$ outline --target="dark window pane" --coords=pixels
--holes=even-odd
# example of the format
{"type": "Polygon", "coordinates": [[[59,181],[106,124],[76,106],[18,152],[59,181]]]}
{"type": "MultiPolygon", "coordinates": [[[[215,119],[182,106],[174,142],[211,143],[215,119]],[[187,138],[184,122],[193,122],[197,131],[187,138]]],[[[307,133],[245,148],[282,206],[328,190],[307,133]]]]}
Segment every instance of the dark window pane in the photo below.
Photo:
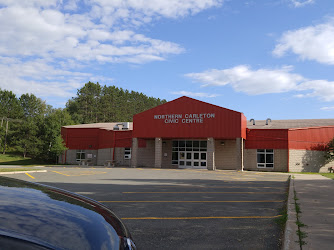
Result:
{"type": "Polygon", "coordinates": [[[199,148],[193,148],[193,151],[199,151],[199,148]]]}
{"type": "Polygon", "coordinates": [[[266,167],[269,168],[273,168],[275,166],[272,164],[266,164],[266,167]]]}
{"type": "Polygon", "coordinates": [[[199,141],[193,141],[193,147],[199,147],[199,141]]]}
{"type": "Polygon", "coordinates": [[[186,166],[191,166],[191,161],[187,161],[186,164],[186,166]]]}
{"type": "Polygon", "coordinates": [[[173,162],[174,160],[178,160],[178,152],[172,152],[172,158],[173,162]]]}
{"type": "Polygon", "coordinates": [[[265,164],[258,164],[258,168],[264,168],[265,166],[265,164]]]}
{"type": "Polygon", "coordinates": [[[206,166],[206,162],[201,162],[201,166],[205,166],[204,167],[206,166]]]}
{"type": "Polygon", "coordinates": [[[200,141],[200,147],[202,148],[206,148],[207,146],[207,141],[200,141]]]}
{"type": "Polygon", "coordinates": [[[179,148],[179,151],[185,151],[185,148],[179,148]]]}
{"type": "Polygon", "coordinates": [[[266,163],[273,163],[274,161],[274,155],[272,154],[266,154],[266,163]]]}
{"type": "Polygon", "coordinates": [[[257,154],[257,163],[265,163],[265,154],[257,154]]]}
{"type": "Polygon", "coordinates": [[[273,152],[273,149],[266,149],[266,152],[273,152]]]}
{"type": "Polygon", "coordinates": [[[257,149],[257,152],[265,152],[265,150],[263,149],[257,149]]]}
{"type": "Polygon", "coordinates": [[[201,153],[201,160],[206,160],[206,153],[201,153]]]}
{"type": "Polygon", "coordinates": [[[178,141],[173,141],[173,147],[178,147],[178,141]]]}
{"type": "Polygon", "coordinates": [[[185,159],[192,159],[192,154],[191,153],[187,153],[187,157],[186,155],[187,158],[185,159]]]}
{"type": "Polygon", "coordinates": [[[186,141],[186,147],[192,147],[192,141],[186,141]]]}
{"type": "Polygon", "coordinates": [[[194,153],[194,158],[195,160],[199,159],[199,153],[194,153]]]}
{"type": "Polygon", "coordinates": [[[172,161],[172,165],[177,165],[178,163],[178,161],[172,161]]]}
{"type": "Polygon", "coordinates": [[[173,151],[178,151],[178,148],[173,147],[172,150],[173,151]]]}
{"type": "Polygon", "coordinates": [[[184,164],[184,161],[180,161],[179,164],[181,166],[185,165],[184,164]]]}
{"type": "Polygon", "coordinates": [[[194,165],[195,166],[199,166],[199,162],[196,162],[195,160],[194,165]]]}
{"type": "Polygon", "coordinates": [[[179,141],[179,147],[185,147],[185,141],[179,141]]]}

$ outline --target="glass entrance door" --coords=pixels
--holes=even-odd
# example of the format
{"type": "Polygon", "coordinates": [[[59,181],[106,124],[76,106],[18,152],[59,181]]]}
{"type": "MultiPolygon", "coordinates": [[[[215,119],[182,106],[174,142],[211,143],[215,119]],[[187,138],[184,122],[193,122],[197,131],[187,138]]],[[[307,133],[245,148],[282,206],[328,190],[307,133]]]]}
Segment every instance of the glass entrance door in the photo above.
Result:
{"type": "Polygon", "coordinates": [[[191,168],[202,169],[202,168],[206,169],[207,167],[207,153],[205,152],[179,152],[179,167],[182,168],[191,168]]]}
{"type": "Polygon", "coordinates": [[[207,169],[207,140],[173,140],[172,157],[172,164],[177,165],[181,168],[202,168],[207,169]]]}

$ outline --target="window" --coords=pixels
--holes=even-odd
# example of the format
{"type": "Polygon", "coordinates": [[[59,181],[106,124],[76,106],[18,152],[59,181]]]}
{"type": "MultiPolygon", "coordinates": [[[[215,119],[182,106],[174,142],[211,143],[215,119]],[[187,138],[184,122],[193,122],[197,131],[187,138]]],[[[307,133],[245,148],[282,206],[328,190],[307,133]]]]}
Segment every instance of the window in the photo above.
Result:
{"type": "Polygon", "coordinates": [[[80,162],[82,160],[86,159],[86,154],[84,150],[78,150],[76,154],[76,161],[80,162]]]}
{"type": "Polygon", "coordinates": [[[124,148],[124,159],[131,159],[131,148],[124,148]]]}
{"type": "Polygon", "coordinates": [[[257,152],[257,167],[260,168],[273,168],[274,166],[274,153],[273,149],[258,149],[257,152]]]}

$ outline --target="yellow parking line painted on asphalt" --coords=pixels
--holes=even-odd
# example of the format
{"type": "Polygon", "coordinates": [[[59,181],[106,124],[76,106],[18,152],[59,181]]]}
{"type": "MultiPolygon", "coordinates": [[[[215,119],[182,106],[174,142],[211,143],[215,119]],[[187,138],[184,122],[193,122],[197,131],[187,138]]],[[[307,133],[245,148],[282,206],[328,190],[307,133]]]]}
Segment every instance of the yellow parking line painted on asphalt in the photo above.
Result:
{"type": "Polygon", "coordinates": [[[24,173],[30,177],[30,178],[34,179],[36,178],[27,173],[24,173]]]}
{"type": "Polygon", "coordinates": [[[204,217],[128,217],[120,218],[123,220],[185,220],[212,219],[270,219],[280,217],[283,215],[276,215],[274,216],[224,216],[204,217]]]}
{"type": "Polygon", "coordinates": [[[162,194],[166,193],[167,194],[282,194],[286,192],[123,192],[121,193],[128,194],[162,194]]]}
{"type": "Polygon", "coordinates": [[[66,174],[65,174],[55,171],[51,171],[57,173],[61,175],[67,176],[71,176],[66,174]]]}
{"type": "Polygon", "coordinates": [[[93,172],[87,171],[82,173],[76,174],[67,174],[55,171],[51,171],[65,176],[80,176],[91,175],[104,174],[108,172],[93,172]]]}
{"type": "Polygon", "coordinates": [[[85,173],[74,175],[68,175],[71,176],[79,176],[92,175],[103,174],[108,172],[99,172],[97,173],[85,173]]]}
{"type": "Polygon", "coordinates": [[[278,202],[283,202],[283,200],[269,200],[251,201],[209,201],[205,200],[207,201],[100,201],[98,202],[105,203],[261,203],[278,202]]]}

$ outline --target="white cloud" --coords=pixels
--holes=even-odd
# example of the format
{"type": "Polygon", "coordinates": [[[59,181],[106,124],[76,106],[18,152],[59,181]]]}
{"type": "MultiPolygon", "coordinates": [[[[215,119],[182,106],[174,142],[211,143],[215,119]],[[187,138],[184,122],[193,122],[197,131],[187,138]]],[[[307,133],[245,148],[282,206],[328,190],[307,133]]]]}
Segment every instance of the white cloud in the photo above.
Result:
{"type": "Polygon", "coordinates": [[[303,77],[299,75],[290,73],[292,69],[291,67],[283,67],[279,69],[273,69],[275,70],[267,69],[252,70],[246,65],[240,65],[232,68],[220,70],[214,69],[199,73],[194,73],[186,74],[186,76],[204,84],[201,86],[208,86],[212,85],[219,86],[229,85],[239,92],[244,92],[251,95],[286,92],[295,89],[298,83],[303,80],[303,77]]]}
{"type": "Polygon", "coordinates": [[[309,93],[303,95],[306,97],[320,97],[324,101],[334,101],[334,82],[332,82],[324,80],[311,80],[313,81],[308,81],[304,82],[298,86],[298,90],[305,91],[309,91],[309,93]]]}
{"type": "Polygon", "coordinates": [[[73,71],[65,70],[56,66],[53,62],[41,59],[38,59],[30,61],[24,61],[7,57],[0,57],[0,74],[2,77],[0,88],[13,91],[16,95],[21,95],[25,93],[32,93],[43,98],[51,96],[64,98],[68,99],[73,96],[74,91],[81,87],[84,82],[105,80],[109,82],[113,80],[97,76],[92,76],[91,74],[73,71]]]}
{"type": "Polygon", "coordinates": [[[332,107],[322,107],[321,110],[329,111],[334,110],[334,106],[330,106],[332,107]]]}
{"type": "Polygon", "coordinates": [[[325,23],[312,26],[305,27],[297,30],[289,31],[285,32],[280,39],[273,52],[273,54],[279,57],[284,55],[290,51],[298,55],[303,59],[312,60],[325,64],[334,64],[334,20],[332,19],[325,23]]]}
{"type": "Polygon", "coordinates": [[[220,70],[214,69],[208,70],[201,73],[194,73],[186,74],[186,76],[202,83],[202,87],[211,86],[231,86],[236,91],[245,93],[251,95],[256,95],[287,92],[299,92],[294,97],[314,97],[327,102],[334,101],[334,83],[326,80],[310,80],[305,78],[300,75],[291,72],[293,68],[290,66],[286,66],[279,69],[263,69],[253,70],[248,67],[250,66],[240,65],[232,68],[220,70]]]}
{"type": "Polygon", "coordinates": [[[167,0],[169,1],[161,0],[119,0],[115,1],[105,0],[91,0],[91,2],[96,4],[96,6],[101,8],[100,16],[102,13],[109,18],[113,16],[125,18],[135,14],[135,19],[141,20],[137,18],[144,17],[159,17],[176,18],[183,17],[189,15],[193,15],[203,10],[213,7],[221,6],[224,1],[222,0],[167,0]]]}
{"type": "Polygon", "coordinates": [[[172,92],[172,94],[184,96],[195,97],[200,97],[211,98],[219,96],[218,94],[211,94],[199,92],[195,92],[183,91],[178,91],[176,92],[172,92]]]}
{"type": "MultiPolygon", "coordinates": [[[[92,75],[80,72],[86,70],[82,65],[89,67],[95,63],[127,63],[140,64],[155,61],[163,61],[170,55],[183,53],[184,49],[178,44],[168,41],[151,38],[137,32],[138,26],[163,18],[182,18],[192,15],[209,8],[220,6],[224,0],[112,0],[88,0],[84,1],[74,0],[0,0],[0,74],[2,78],[0,88],[11,90],[20,95],[26,91],[42,96],[55,96],[68,97],[74,93],[74,89],[94,78],[92,75]]],[[[95,79],[104,79],[98,75],[95,79]]]]}
{"type": "Polygon", "coordinates": [[[303,7],[303,6],[315,3],[315,1],[313,0],[291,0],[291,2],[293,5],[293,6],[298,8],[299,7],[303,7]]]}

